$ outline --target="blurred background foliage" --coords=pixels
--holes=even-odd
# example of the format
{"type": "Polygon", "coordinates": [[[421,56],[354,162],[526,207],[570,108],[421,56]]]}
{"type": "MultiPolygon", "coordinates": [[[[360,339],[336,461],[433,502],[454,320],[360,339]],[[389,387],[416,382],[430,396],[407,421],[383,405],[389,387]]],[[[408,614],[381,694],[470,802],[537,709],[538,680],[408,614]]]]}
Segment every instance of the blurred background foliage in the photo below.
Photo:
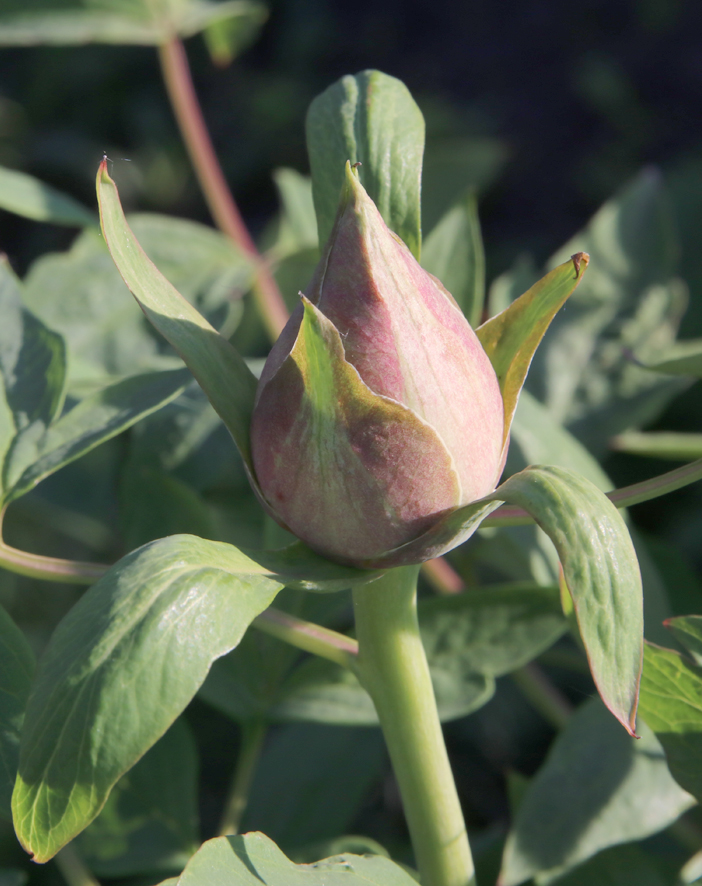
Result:
{"type": "MultiPolygon", "coordinates": [[[[564,438],[559,454],[601,486],[620,486],[671,468],[678,462],[611,451],[611,436],[628,428],[699,433],[702,429],[700,386],[672,379],[644,384],[629,360],[603,400],[596,397],[615,341],[618,360],[631,325],[630,347],[640,360],[652,335],[661,349],[673,338],[679,321],[682,338],[702,337],[702,6],[694,0],[585,0],[575,5],[548,0],[448,1],[273,0],[258,38],[231,64],[217,67],[199,36],[186,43],[197,91],[225,173],[254,236],[281,252],[278,281],[292,299],[316,261],[314,236],[288,217],[275,226],[280,191],[293,207],[298,180],[280,167],[308,173],[303,120],[311,99],[340,76],[373,66],[405,81],[427,122],[423,227],[428,234],[456,198],[472,186],[478,194],[490,303],[495,310],[531,284],[546,261],[563,246],[593,253],[590,273],[596,281],[598,234],[586,228],[604,202],[617,195],[617,226],[641,224],[641,237],[629,238],[629,259],[638,266],[618,290],[626,310],[597,322],[596,370],[581,390],[571,392],[564,407],[546,388],[547,350],[535,364],[528,391],[550,408],[549,416],[529,394],[514,432],[510,468],[549,459],[549,446],[535,447],[531,431],[558,419],[595,457],[564,438]],[[632,390],[640,394],[654,408],[634,410],[632,390]],[[296,230],[286,256],[285,224],[296,230]]],[[[211,223],[172,115],[151,46],[0,48],[0,165],[32,174],[93,208],[96,164],[107,152],[127,210],[211,223]]],[[[6,539],[20,548],[63,557],[109,560],[152,538],[182,530],[252,546],[270,536],[225,433],[195,388],[154,417],[59,472],[12,506],[6,539]]],[[[264,830],[288,850],[345,832],[369,834],[402,858],[407,846],[399,799],[375,729],[299,724],[278,727],[267,747],[245,825],[264,830]],[[299,801],[289,807],[280,801],[281,792],[299,801]]],[[[477,852],[486,879],[498,863],[505,823],[520,780],[507,772],[535,773],[554,734],[509,678],[500,678],[494,698],[476,713],[447,725],[447,737],[470,827],[479,833],[477,852]]],[[[96,286],[111,291],[93,233],[41,224],[0,211],[0,246],[26,284],[27,304],[67,337],[83,361],[71,383],[74,394],[138,361],[168,359],[145,326],[125,334],[136,351],[102,350],[94,361],[78,320],[85,309],[69,284],[71,261],[82,275],[89,264],[96,286]],[[44,294],[59,262],[65,285],[49,305],[44,294]],[[67,256],[39,257],[73,248],[67,256]]],[[[647,584],[651,636],[663,643],[659,622],[667,615],[702,611],[702,499],[698,485],[631,509],[647,584]]],[[[265,355],[266,338],[255,318],[235,305],[222,321],[222,291],[245,284],[246,271],[215,235],[195,247],[189,274],[174,266],[180,287],[231,329],[250,357],[265,355]],[[197,276],[205,255],[210,276],[197,276]]],[[[199,749],[201,836],[210,836],[216,826],[239,733],[235,722],[217,709],[215,684],[186,713],[199,749]]],[[[452,559],[464,578],[555,580],[553,556],[527,529],[510,531],[507,559],[504,533],[487,531],[452,559]]],[[[36,652],[80,592],[1,573],[0,600],[25,629],[36,652]]],[[[576,704],[593,692],[588,677],[571,668],[575,649],[564,642],[541,661],[558,688],[576,704]]],[[[683,863],[679,839],[648,846],[664,873],[683,863]]],[[[6,865],[26,866],[8,825],[0,825],[6,865]]],[[[52,865],[32,871],[31,884],[62,882],[52,865]]],[[[82,847],[101,874],[117,877],[126,871],[94,860],[89,837],[82,847]]],[[[691,821],[682,842],[701,849],[699,822],[691,821]]],[[[0,14],[27,11],[27,0],[0,0],[0,14]]],[[[585,289],[562,316],[589,311],[585,289]]],[[[106,306],[99,317],[103,337],[118,323],[106,306]]],[[[149,215],[143,215],[139,235],[145,246],[152,224],[149,215]]],[[[70,0],[42,0],[42,7],[70,8],[70,0]]],[[[183,249],[195,234],[172,228],[183,249]]],[[[557,450],[562,429],[554,425],[548,443],[557,450]]],[[[328,623],[344,626],[338,605],[328,623]]]]}

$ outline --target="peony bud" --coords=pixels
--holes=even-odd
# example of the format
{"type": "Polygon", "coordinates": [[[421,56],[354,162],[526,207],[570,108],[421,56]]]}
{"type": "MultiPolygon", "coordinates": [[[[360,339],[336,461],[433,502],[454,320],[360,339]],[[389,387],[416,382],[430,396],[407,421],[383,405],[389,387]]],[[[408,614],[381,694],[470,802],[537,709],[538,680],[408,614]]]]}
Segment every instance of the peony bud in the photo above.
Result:
{"type": "Polygon", "coordinates": [[[424,271],[401,240],[388,229],[351,167],[347,163],[345,185],[335,225],[311,283],[268,358],[258,386],[251,428],[253,463],[260,488],[271,514],[312,548],[332,560],[364,566],[393,564],[387,553],[421,536],[446,514],[493,491],[503,468],[503,402],[495,372],[480,342],[449,293],[432,275],[424,271]]]}

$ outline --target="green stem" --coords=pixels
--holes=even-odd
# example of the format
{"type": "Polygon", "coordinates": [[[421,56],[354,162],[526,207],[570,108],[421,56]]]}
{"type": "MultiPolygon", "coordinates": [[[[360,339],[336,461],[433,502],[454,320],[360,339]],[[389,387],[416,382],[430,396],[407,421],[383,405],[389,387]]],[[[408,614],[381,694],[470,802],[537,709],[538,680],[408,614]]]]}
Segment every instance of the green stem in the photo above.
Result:
{"type": "MultiPolygon", "coordinates": [[[[617,508],[626,508],[656,498],[702,479],[702,457],[681,467],[638,483],[608,492],[607,496],[617,508]]],[[[526,525],[533,522],[533,518],[519,507],[502,506],[486,518],[481,525],[485,527],[492,526],[509,526],[526,525]]]]}
{"type": "Polygon", "coordinates": [[[475,886],[473,863],[460,804],[454,782],[439,720],[428,664],[419,631],[416,609],[416,585],[419,567],[400,567],[391,570],[372,584],[354,589],[353,596],[359,651],[356,672],[375,704],[398,783],[423,886],[475,886]]]}
{"type": "Polygon", "coordinates": [[[252,622],[252,626],[268,634],[286,642],[300,649],[330,660],[346,668],[353,668],[358,650],[358,642],[344,635],[294,616],[270,606],[252,622]]]}
{"type": "MultiPolygon", "coordinates": [[[[110,567],[105,564],[65,560],[28,553],[12,547],[0,541],[0,566],[16,573],[53,582],[91,584],[98,580],[110,567]]],[[[647,500],[653,499],[702,479],[702,458],[687,465],[645,481],[607,493],[607,497],[619,508],[625,508],[647,500]]],[[[533,522],[533,518],[520,508],[503,506],[485,519],[481,526],[500,526],[525,525],[533,522]]],[[[306,646],[299,646],[320,655],[324,654],[306,646]]],[[[274,633],[272,626],[267,632],[274,633]]],[[[340,662],[348,667],[348,662],[340,662]]],[[[433,577],[438,581],[436,572],[433,577]]],[[[447,587],[446,592],[452,592],[447,587]]],[[[301,645],[296,642],[292,645],[301,645]]]]}
{"type": "Polygon", "coordinates": [[[196,94],[184,46],[179,39],[173,38],[159,47],[159,56],[163,78],[179,127],[204,196],[217,226],[232,239],[253,264],[255,271],[253,291],[261,317],[272,341],[276,340],[290,315],[270,269],[259,253],[234,200],[216,156],[196,94]]]}
{"type": "Polygon", "coordinates": [[[511,673],[511,678],[531,704],[555,730],[559,731],[565,727],[573,711],[573,707],[568,699],[551,681],[541,668],[533,662],[511,673]]]}
{"type": "Polygon", "coordinates": [[[238,834],[242,817],[247,805],[254,774],[260,757],[268,725],[262,720],[246,721],[242,726],[242,739],[231,788],[219,828],[219,836],[238,834]]]}
{"type": "Polygon", "coordinates": [[[77,853],[72,844],[68,844],[61,849],[54,858],[55,862],[68,886],[99,886],[99,882],[94,878],[77,853]]]}

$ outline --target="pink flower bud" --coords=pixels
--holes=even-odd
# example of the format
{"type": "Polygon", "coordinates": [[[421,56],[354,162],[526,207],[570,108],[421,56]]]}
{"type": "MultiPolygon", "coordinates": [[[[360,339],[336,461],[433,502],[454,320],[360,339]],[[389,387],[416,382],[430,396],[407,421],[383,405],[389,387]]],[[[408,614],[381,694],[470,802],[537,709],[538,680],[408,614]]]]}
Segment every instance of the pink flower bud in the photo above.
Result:
{"type": "Polygon", "coordinates": [[[257,480],[271,514],[312,548],[332,560],[364,566],[393,565],[388,553],[422,535],[447,513],[493,491],[503,468],[503,403],[495,372],[480,342],[453,299],[436,278],[424,271],[401,240],[389,230],[352,169],[347,165],[346,182],[334,228],[308,290],[270,353],[258,386],[251,428],[252,453],[257,480]]]}

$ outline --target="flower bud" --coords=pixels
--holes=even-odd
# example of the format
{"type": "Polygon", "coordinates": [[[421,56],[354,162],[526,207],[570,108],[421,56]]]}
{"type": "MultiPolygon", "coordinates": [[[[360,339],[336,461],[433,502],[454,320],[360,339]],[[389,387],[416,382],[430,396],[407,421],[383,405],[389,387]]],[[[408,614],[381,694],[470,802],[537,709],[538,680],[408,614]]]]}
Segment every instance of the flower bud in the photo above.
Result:
{"type": "Polygon", "coordinates": [[[270,513],[312,548],[332,560],[364,566],[393,565],[392,551],[420,537],[449,512],[494,490],[503,466],[503,402],[495,372],[480,342],[449,293],[434,276],[424,271],[401,240],[389,230],[348,163],[345,186],[335,224],[311,283],[267,359],[258,387],[251,428],[252,455],[257,480],[270,513]]]}

